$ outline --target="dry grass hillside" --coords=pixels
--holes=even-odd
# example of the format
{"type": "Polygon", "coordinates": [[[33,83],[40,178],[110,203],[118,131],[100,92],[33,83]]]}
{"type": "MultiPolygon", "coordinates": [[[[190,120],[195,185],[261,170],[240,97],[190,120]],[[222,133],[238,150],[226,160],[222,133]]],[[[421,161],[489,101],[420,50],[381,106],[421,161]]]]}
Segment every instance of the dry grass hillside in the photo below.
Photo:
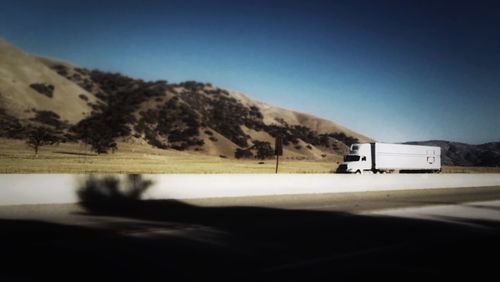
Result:
{"type": "Polygon", "coordinates": [[[86,101],[82,100],[79,95],[87,95],[92,101],[96,101],[88,92],[69,80],[61,76],[56,72],[42,63],[40,59],[25,53],[13,47],[6,42],[0,39],[0,109],[3,109],[7,114],[22,120],[33,118],[37,111],[52,111],[59,115],[61,120],[71,123],[76,123],[90,114],[91,110],[86,101]],[[37,85],[48,90],[44,94],[37,91],[37,85]]]}
{"type": "Polygon", "coordinates": [[[274,124],[280,124],[284,122],[290,125],[300,125],[305,126],[319,133],[342,132],[349,136],[352,136],[356,138],[361,142],[369,142],[374,140],[340,125],[332,121],[324,119],[308,114],[294,111],[266,104],[259,101],[255,101],[243,94],[233,91],[229,91],[229,93],[243,104],[249,107],[253,105],[259,108],[263,116],[263,122],[269,125],[274,124]]]}
{"type": "Polygon", "coordinates": [[[41,126],[49,132],[56,132],[59,142],[86,143],[98,154],[119,150],[126,144],[130,146],[146,146],[167,151],[182,151],[229,159],[272,159],[275,139],[279,135],[283,138],[284,158],[317,161],[337,161],[345,153],[350,143],[372,141],[368,138],[330,121],[306,114],[268,105],[236,92],[224,90],[207,83],[188,81],[181,83],[170,83],[166,81],[145,81],[120,74],[84,69],[60,60],[29,55],[4,41],[0,41],[0,116],[0,137],[23,139],[29,138],[34,129],[41,126]]]}

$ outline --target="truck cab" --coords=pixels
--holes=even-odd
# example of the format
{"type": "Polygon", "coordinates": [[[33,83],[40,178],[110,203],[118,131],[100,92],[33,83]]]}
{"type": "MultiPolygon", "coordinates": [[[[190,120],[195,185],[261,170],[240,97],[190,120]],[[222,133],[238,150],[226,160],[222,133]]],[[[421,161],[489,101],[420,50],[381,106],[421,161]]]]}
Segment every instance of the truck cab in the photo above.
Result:
{"type": "Polygon", "coordinates": [[[336,173],[356,173],[360,174],[366,171],[371,171],[372,167],[372,162],[371,149],[370,144],[352,144],[348,154],[344,156],[344,160],[339,166],[336,173]]]}

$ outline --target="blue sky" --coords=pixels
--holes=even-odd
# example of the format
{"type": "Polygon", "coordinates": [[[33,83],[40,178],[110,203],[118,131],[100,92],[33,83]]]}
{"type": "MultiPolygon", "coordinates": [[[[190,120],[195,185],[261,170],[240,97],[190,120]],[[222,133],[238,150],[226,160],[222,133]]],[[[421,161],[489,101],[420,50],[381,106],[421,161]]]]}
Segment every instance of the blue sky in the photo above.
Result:
{"type": "Polygon", "coordinates": [[[266,1],[104,1],[43,1],[1,0],[0,19],[0,36],[20,48],[32,53],[64,59],[84,67],[113,71],[148,80],[163,79],[173,82],[192,80],[212,83],[220,87],[242,92],[253,98],[275,105],[309,113],[335,121],[347,127],[384,142],[439,139],[473,143],[500,141],[500,2],[494,1],[283,1],[270,0],[266,1]]]}

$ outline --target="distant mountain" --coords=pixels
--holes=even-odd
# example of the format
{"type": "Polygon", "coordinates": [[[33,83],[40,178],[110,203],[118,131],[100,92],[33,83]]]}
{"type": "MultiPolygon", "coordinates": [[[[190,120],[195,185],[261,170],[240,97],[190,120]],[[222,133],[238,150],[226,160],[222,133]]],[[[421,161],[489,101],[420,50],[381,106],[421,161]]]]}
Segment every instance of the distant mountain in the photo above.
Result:
{"type": "Polygon", "coordinates": [[[71,64],[57,60],[28,55],[0,39],[0,137],[15,138],[26,138],[32,128],[43,127],[57,135],[66,142],[84,142],[102,150],[96,150],[101,153],[116,148],[116,141],[127,142],[141,146],[152,146],[164,149],[195,151],[228,158],[265,158],[271,156],[275,138],[278,134],[283,137],[285,157],[301,159],[323,159],[338,160],[348,151],[348,145],[357,142],[369,142],[371,139],[330,121],[313,116],[264,104],[239,93],[222,89],[209,84],[190,81],[179,83],[169,83],[165,81],[145,81],[128,77],[122,74],[83,69],[71,64]]]}
{"type": "Polygon", "coordinates": [[[438,140],[432,140],[430,141],[408,142],[404,144],[439,146],[442,151],[442,162],[444,165],[461,166],[477,166],[500,167],[500,142],[494,142],[477,145],[473,145],[462,143],[438,140]]]}

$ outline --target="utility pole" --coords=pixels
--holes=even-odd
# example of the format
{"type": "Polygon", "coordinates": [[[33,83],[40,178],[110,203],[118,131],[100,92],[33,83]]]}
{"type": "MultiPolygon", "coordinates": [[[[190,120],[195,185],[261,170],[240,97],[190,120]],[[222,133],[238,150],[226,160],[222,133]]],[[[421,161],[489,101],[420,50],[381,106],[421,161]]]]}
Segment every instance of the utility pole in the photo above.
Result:
{"type": "Polygon", "coordinates": [[[282,138],[279,134],[276,138],[275,143],[275,147],[276,163],[276,167],[275,172],[277,175],[278,171],[279,161],[279,156],[282,155],[283,155],[282,140],[282,138]]]}
{"type": "Polygon", "coordinates": [[[275,172],[277,175],[278,171],[279,159],[279,155],[276,155],[276,167],[275,172]]]}

